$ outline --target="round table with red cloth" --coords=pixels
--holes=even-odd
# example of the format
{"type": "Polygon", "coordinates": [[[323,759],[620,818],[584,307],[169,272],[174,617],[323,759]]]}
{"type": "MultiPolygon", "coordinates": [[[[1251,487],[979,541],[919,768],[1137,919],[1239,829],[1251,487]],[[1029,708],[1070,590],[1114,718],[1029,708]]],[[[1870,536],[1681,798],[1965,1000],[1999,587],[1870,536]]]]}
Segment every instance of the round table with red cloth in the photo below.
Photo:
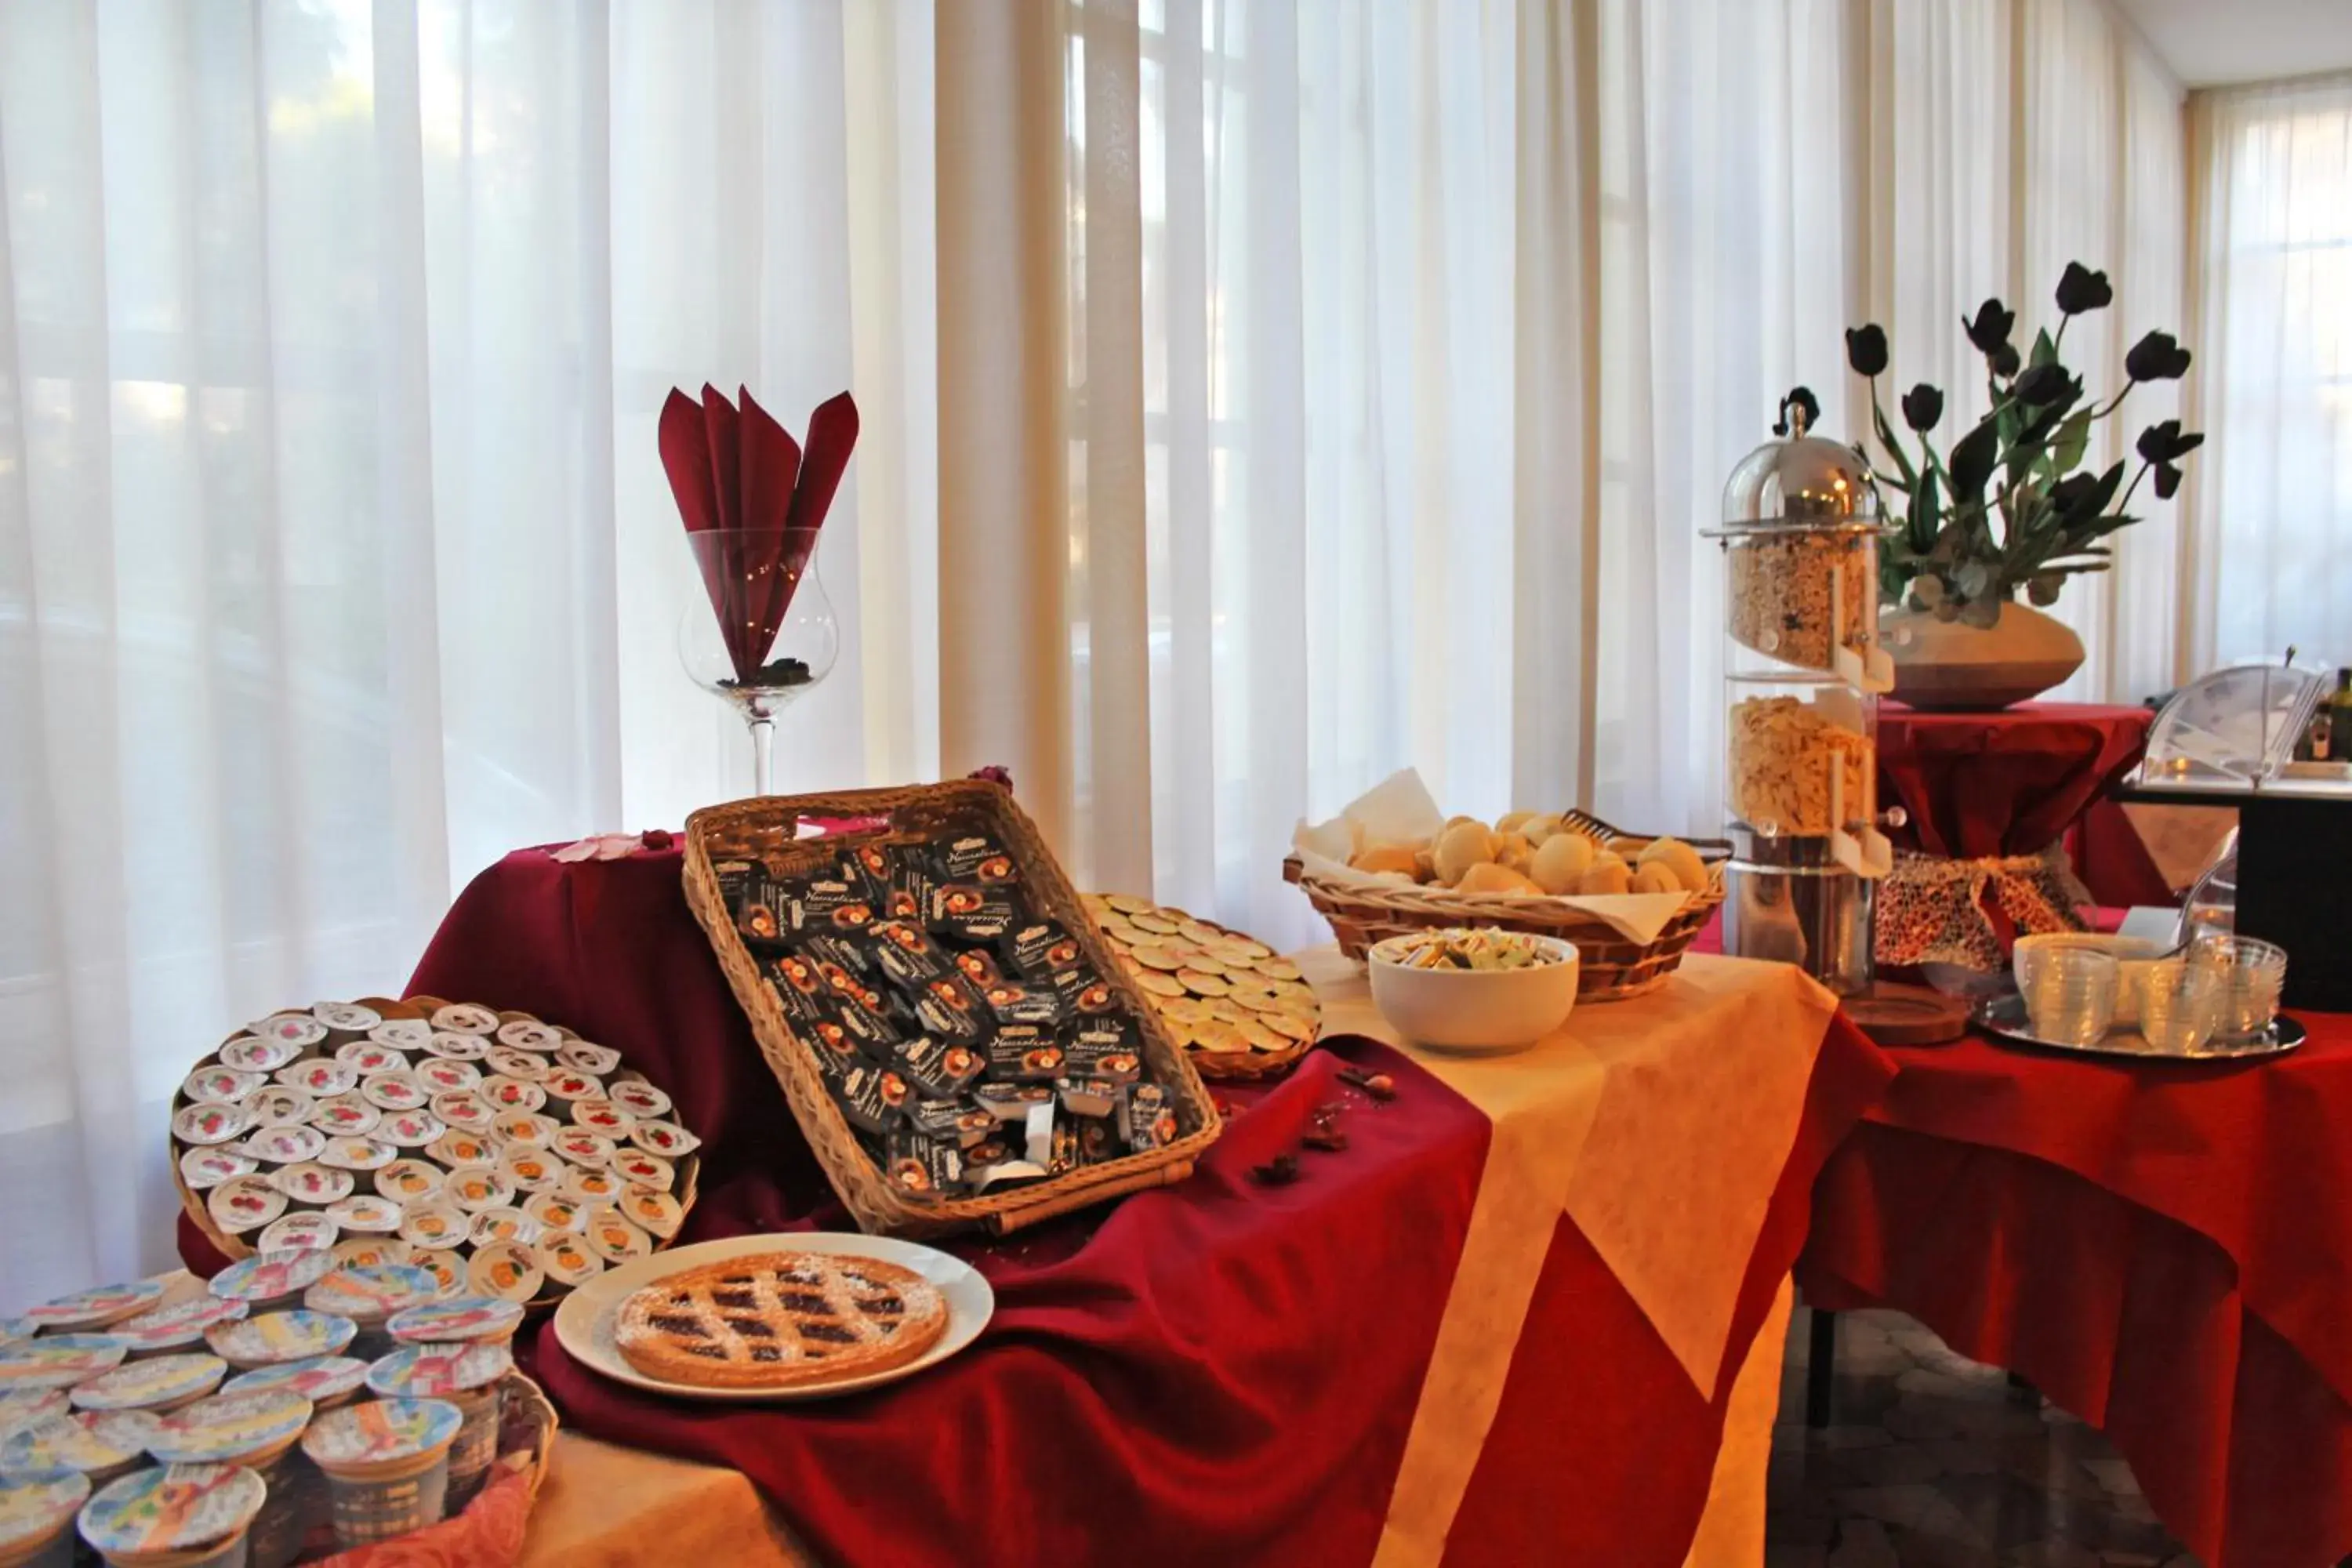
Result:
{"type": "Polygon", "coordinates": [[[2013,1049],[1976,1037],[1947,1047],[1889,1048],[1902,1069],[1889,1095],[1837,1150],[1822,1172],[1798,1279],[1811,1303],[1833,1310],[1884,1305],[1916,1316],[1964,1354],[2013,1370],[2116,1442],[2160,1518],[2211,1568],[2291,1568],[2333,1563],[2352,1547],[2352,1016],[2307,1015],[2310,1040],[2294,1054],[2258,1064],[2141,1066],[2013,1049]]]}
{"type": "Polygon", "coordinates": [[[1877,736],[1881,803],[1901,803],[1909,821],[1888,835],[1897,847],[1959,860],[2037,854],[2074,833],[2077,870],[2100,903],[2116,905],[2169,903],[2169,890],[2119,807],[2105,797],[2141,760],[2153,715],[2144,708],[2032,702],[1994,711],[1939,712],[1915,710],[1891,700],[1880,706],[1877,736]]]}
{"type": "MultiPolygon", "coordinates": [[[[1395,1050],[1348,1037],[1313,1053],[1281,1084],[1220,1093],[1234,1114],[1192,1178],[1003,1238],[946,1241],[990,1279],[998,1304],[990,1328],[957,1359],[884,1391],[783,1407],[721,1407],[666,1400],[616,1385],[572,1362],[546,1327],[518,1348],[572,1426],[611,1441],[728,1465],[748,1474],[824,1563],[1365,1563],[1374,1557],[1485,1164],[1491,1126],[1484,1114],[1395,1050]],[[1309,1154],[1296,1184],[1262,1186],[1249,1172],[1289,1146],[1318,1105],[1344,1101],[1348,1150],[1309,1154]],[[1350,1061],[1394,1075],[1397,1099],[1377,1105],[1334,1078],[1350,1061]]],[[[679,1240],[848,1226],[683,898],[677,848],[565,864],[539,850],[518,851],[478,877],[455,904],[407,989],[529,1011],[617,1047],[676,1099],[679,1119],[706,1139],[699,1199],[679,1240]]],[[[1734,1376],[1705,1396],[1597,1249],[1564,1217],[1550,1242],[1500,1398],[1444,1549],[1445,1563],[1552,1562],[1679,1568],[1705,1510],[1734,1376]]],[[[1727,1370],[1741,1365],[1801,1247],[1815,1173],[1892,1071],[1882,1055],[1840,1021],[1821,1046],[1799,1124],[1745,1269],[1723,1355],[1727,1370]]],[[[184,1219],[181,1250],[200,1275],[221,1265],[184,1219]]]]}

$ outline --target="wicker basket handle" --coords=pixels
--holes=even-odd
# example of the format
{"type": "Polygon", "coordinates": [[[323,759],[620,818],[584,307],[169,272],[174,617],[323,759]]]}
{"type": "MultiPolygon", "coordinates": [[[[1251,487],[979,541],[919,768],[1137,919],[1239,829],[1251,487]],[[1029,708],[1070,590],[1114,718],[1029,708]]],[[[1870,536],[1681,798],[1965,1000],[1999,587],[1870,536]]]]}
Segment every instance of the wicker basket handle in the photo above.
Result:
{"type": "Polygon", "coordinates": [[[1181,1181],[1191,1175],[1193,1166],[1190,1161],[1183,1161],[1143,1171],[1120,1180],[1068,1193],[1054,1199],[989,1215],[987,1224],[995,1234],[1004,1235],[1118,1196],[1181,1181]]]}

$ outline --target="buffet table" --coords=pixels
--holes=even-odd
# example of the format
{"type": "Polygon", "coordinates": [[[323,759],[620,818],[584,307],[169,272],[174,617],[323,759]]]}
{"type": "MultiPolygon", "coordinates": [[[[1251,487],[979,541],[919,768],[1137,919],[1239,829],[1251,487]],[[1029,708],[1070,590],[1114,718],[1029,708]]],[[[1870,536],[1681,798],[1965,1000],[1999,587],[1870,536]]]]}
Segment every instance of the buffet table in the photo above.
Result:
{"type": "Polygon", "coordinates": [[[1941,712],[1915,710],[1890,700],[1881,705],[1878,735],[1881,800],[1902,805],[1909,820],[1888,835],[1898,847],[1959,860],[2031,855],[2071,837],[2074,867],[2099,903],[2124,906],[2170,902],[2164,879],[2110,792],[2139,763],[2153,714],[2145,708],[2036,702],[1994,711],[1941,712]]]}
{"type": "MultiPolygon", "coordinates": [[[[1370,1037],[1379,1022],[1342,961],[1314,959],[1339,1038],[1276,1086],[1224,1092],[1230,1126],[1191,1181],[995,1241],[950,1242],[991,1279],[999,1308],[982,1341],[953,1362],[884,1392],[772,1409],[722,1410],[635,1394],[579,1368],[543,1329],[526,1359],[562,1408],[567,1427],[531,1538],[539,1562],[815,1560],[834,1563],[950,1560],[982,1542],[1003,1561],[1386,1563],[1579,1561],[1626,1565],[1755,1562],[1789,1269],[1801,1243],[1815,1173],[1893,1070],[1808,982],[1786,968],[1699,958],[1652,997],[1579,1010],[1561,1035],[1507,1060],[1420,1059],[1370,1037]],[[1306,1154],[1296,1183],[1266,1185],[1251,1175],[1334,1100],[1350,1147],[1306,1154]],[[1348,1062],[1393,1076],[1395,1100],[1378,1102],[1334,1076],[1348,1062]]],[[[682,1119],[706,1134],[702,1196],[683,1238],[845,1224],[680,895],[677,852],[566,865],[526,850],[484,873],[456,904],[411,987],[525,1008],[618,1046],[677,1095],[682,1119]]]]}
{"type": "Polygon", "coordinates": [[[2211,1568],[2331,1563],[2352,1547],[2352,1016],[2305,1014],[2312,1037],[2295,1054],[2260,1065],[2145,1068],[2010,1050],[1974,1037],[1948,1047],[1890,1049],[1902,1070],[1891,1092],[1824,1166],[1799,1280],[1810,1301],[1832,1310],[1887,1306],[1917,1317],[1965,1355],[2012,1369],[2116,1442],[2158,1515],[2211,1568]]]}

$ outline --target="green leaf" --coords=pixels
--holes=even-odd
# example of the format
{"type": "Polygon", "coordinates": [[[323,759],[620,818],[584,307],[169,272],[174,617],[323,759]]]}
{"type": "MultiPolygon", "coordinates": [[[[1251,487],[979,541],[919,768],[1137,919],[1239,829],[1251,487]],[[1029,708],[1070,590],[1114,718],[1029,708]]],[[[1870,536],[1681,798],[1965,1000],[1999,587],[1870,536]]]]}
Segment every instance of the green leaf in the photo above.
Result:
{"type": "Polygon", "coordinates": [[[1881,445],[1895,464],[1906,492],[1912,491],[1917,484],[1917,475],[1874,395],[1872,402],[1872,413],[1875,433],[1881,445]]]}
{"type": "Polygon", "coordinates": [[[1913,497],[1909,520],[1909,542],[1914,551],[1923,551],[1930,547],[1942,528],[1942,509],[1937,475],[1931,470],[1923,477],[1918,492],[1913,497]]]}
{"type": "Polygon", "coordinates": [[[1951,449],[1948,469],[1953,500],[1957,504],[1981,500],[1984,488],[1995,467],[1999,452],[2000,428],[1996,416],[1988,416],[1959,439],[1951,449]]]}
{"type": "Polygon", "coordinates": [[[2053,478],[2063,477],[2080,465],[2086,452],[2093,410],[2085,406],[2069,415],[2059,428],[2051,453],[2053,478]]]}
{"type": "Polygon", "coordinates": [[[2031,366],[2055,363],[2059,357],[2055,342],[2046,328],[2037,332],[2028,362],[2031,366]]]}

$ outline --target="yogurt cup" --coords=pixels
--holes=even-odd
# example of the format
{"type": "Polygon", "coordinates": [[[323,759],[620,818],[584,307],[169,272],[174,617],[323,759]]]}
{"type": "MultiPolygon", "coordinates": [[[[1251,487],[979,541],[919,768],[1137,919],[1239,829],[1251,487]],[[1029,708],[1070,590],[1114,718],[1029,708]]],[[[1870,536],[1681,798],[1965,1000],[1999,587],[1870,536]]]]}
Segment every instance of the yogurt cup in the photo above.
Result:
{"type": "Polygon", "coordinates": [[[334,1169],[347,1171],[354,1175],[354,1191],[374,1191],[374,1174],[398,1157],[398,1151],[387,1142],[366,1136],[340,1135],[331,1138],[319,1156],[318,1163],[334,1169]]]}
{"type": "Polygon", "coordinates": [[[337,1048],[334,1060],[356,1069],[365,1079],[366,1076],[409,1068],[409,1059],[404,1052],[389,1045],[364,1037],[345,1043],[337,1048]]]}
{"type": "Polygon", "coordinates": [[[212,1296],[244,1304],[251,1312],[269,1312],[292,1306],[308,1288],[331,1271],[335,1265],[331,1255],[311,1247],[261,1253],[231,1265],[214,1277],[208,1288],[212,1296]]]}
{"type": "Polygon", "coordinates": [[[302,1054],[302,1047],[274,1039],[245,1035],[231,1039],[224,1044],[217,1054],[222,1064],[236,1069],[267,1075],[299,1058],[302,1054]]]}
{"type": "Polygon", "coordinates": [[[477,1092],[500,1111],[539,1111],[547,1102],[546,1091],[540,1084],[493,1072],[485,1078],[477,1092]]]}
{"type": "Polygon", "coordinates": [[[521,1307],[514,1302],[487,1296],[474,1295],[439,1300],[394,1314],[386,1326],[395,1341],[404,1344],[441,1344],[480,1342],[502,1345],[509,1344],[525,1319],[521,1307]]]}
{"type": "Polygon", "coordinates": [[[432,1094],[415,1075],[404,1067],[400,1069],[378,1072],[364,1079],[361,1085],[361,1093],[368,1101],[387,1111],[408,1111],[425,1108],[432,1094]]]}
{"type": "Polygon", "coordinates": [[[68,1388],[121,1363],[128,1352],[121,1341],[101,1334],[52,1334],[0,1346],[0,1394],[68,1388]]]}
{"type": "Polygon", "coordinates": [[[356,1002],[322,1002],[313,1005],[310,1014],[337,1036],[364,1036],[383,1023],[383,1016],[375,1009],[356,1002]]]}
{"type": "Polygon", "coordinates": [[[549,1058],[509,1046],[499,1045],[492,1047],[484,1059],[484,1066],[491,1075],[525,1082],[541,1082],[550,1074],[549,1058]]]}
{"type": "Polygon", "coordinates": [[[470,1091],[478,1086],[484,1075],[480,1068],[470,1060],[450,1059],[427,1056],[416,1063],[412,1070],[415,1078],[428,1091],[436,1096],[470,1091]]]}
{"type": "Polygon", "coordinates": [[[206,1194],[206,1210],[215,1223],[224,1231],[235,1236],[264,1226],[284,1213],[289,1200],[263,1176],[256,1173],[234,1177],[216,1185],[206,1194]]]}
{"type": "Polygon", "coordinates": [[[247,1468],[221,1465],[174,1465],[141,1469],[110,1483],[86,1503],[79,1515],[80,1535],[113,1568],[244,1568],[247,1532],[264,1503],[267,1488],[261,1477],[247,1468]]]}
{"type": "Polygon", "coordinates": [[[617,1151],[611,1163],[611,1169],[625,1183],[666,1192],[673,1190],[676,1183],[676,1171],[673,1163],[661,1156],[632,1148],[617,1151]]]}
{"type": "MultiPolygon", "coordinates": [[[[516,1303],[527,1303],[537,1295],[544,1280],[544,1272],[532,1248],[526,1240],[498,1240],[478,1245],[467,1267],[467,1286],[479,1295],[493,1296],[516,1303]]],[[[535,1222],[524,1221],[531,1226],[535,1237],[535,1222]]]]}
{"type": "Polygon", "coordinates": [[[520,1209],[508,1205],[483,1209],[473,1215],[468,1227],[468,1243],[478,1248],[503,1242],[520,1241],[527,1244],[536,1240],[542,1227],[541,1223],[520,1209]]]}
{"type": "Polygon", "coordinates": [[[179,1158],[178,1166],[183,1181],[192,1192],[205,1192],[235,1177],[257,1173],[260,1163],[251,1156],[229,1147],[197,1147],[185,1150],[179,1158]]]}
{"type": "Polygon", "coordinates": [[[83,1473],[68,1470],[33,1473],[13,1478],[0,1476],[0,1568],[70,1568],[75,1553],[75,1517],[90,1494],[91,1484],[83,1473]]]}
{"type": "Polygon", "coordinates": [[[608,1089],[607,1097],[612,1102],[635,1116],[642,1121],[669,1116],[674,1104],[669,1095],[643,1079],[621,1079],[614,1081],[608,1089]]]}
{"type": "Polygon", "coordinates": [[[517,1194],[513,1184],[496,1168],[469,1167],[453,1172],[444,1185],[443,1195],[469,1215],[485,1209],[510,1205],[517,1194]]]}
{"type": "Polygon", "coordinates": [[[439,1194],[446,1180],[446,1172],[429,1160],[404,1155],[390,1163],[375,1173],[375,1191],[379,1194],[404,1205],[429,1199],[439,1194]]]}
{"type": "Polygon", "coordinates": [[[183,1143],[194,1146],[208,1146],[225,1143],[240,1136],[253,1125],[250,1114],[242,1105],[201,1102],[186,1105],[173,1114],[171,1124],[172,1135],[183,1143]]]}
{"type": "Polygon", "coordinates": [[[484,1037],[458,1031],[436,1031],[429,1037],[424,1049],[427,1054],[446,1059],[472,1061],[480,1059],[488,1054],[491,1042],[484,1037]]]}
{"type": "Polygon", "coordinates": [[[266,1073],[232,1067],[222,1062],[197,1068],[184,1079],[181,1089],[182,1096],[193,1103],[235,1104],[244,1100],[267,1081],[266,1073]]]}
{"type": "Polygon", "coordinates": [[[612,1139],[617,1143],[628,1139],[635,1127],[636,1119],[633,1113],[613,1102],[608,1096],[572,1101],[569,1113],[572,1124],[612,1139]]]}
{"type": "Polygon", "coordinates": [[[562,1130],[562,1125],[551,1117],[538,1111],[518,1109],[501,1111],[493,1122],[491,1134],[505,1144],[530,1148],[550,1148],[562,1130]]]}
{"type": "Polygon", "coordinates": [[[277,1082],[259,1089],[244,1101],[257,1128],[267,1128],[299,1125],[311,1120],[316,1109],[315,1098],[305,1090],[277,1082]]]}
{"type": "Polygon", "coordinates": [[[308,1249],[327,1250],[335,1246],[340,1235],[340,1226],[331,1215],[318,1212],[289,1213],[263,1229],[257,1241],[262,1250],[308,1249]]]}
{"type": "Polygon", "coordinates": [[[465,1260],[461,1253],[453,1247],[415,1250],[410,1262],[434,1275],[437,1285],[436,1299],[442,1300],[451,1300],[467,1293],[465,1260]]]}
{"type": "Polygon", "coordinates": [[[164,1288],[159,1281],[142,1280],[84,1290],[55,1299],[26,1310],[20,1316],[43,1332],[93,1331],[144,1312],[161,1301],[164,1288]]]}
{"type": "Polygon", "coordinates": [[[700,1147],[699,1138],[677,1124],[667,1121],[639,1119],[630,1132],[630,1141],[642,1151],[667,1159],[675,1160],[700,1147]]]}
{"type": "Polygon", "coordinates": [[[69,1395],[77,1409],[97,1412],[139,1410],[159,1415],[187,1405],[213,1393],[229,1370],[220,1356],[207,1352],[179,1352],[130,1361],[74,1385],[69,1395]]]}
{"type": "Polygon", "coordinates": [[[400,1205],[387,1197],[373,1194],[357,1194],[329,1205],[326,1214],[341,1230],[369,1235],[390,1236],[399,1229],[403,1212],[400,1205]]]}
{"type": "Polygon", "coordinates": [[[632,1184],[625,1191],[616,1205],[625,1218],[654,1237],[666,1240],[675,1238],[684,1221],[685,1210],[678,1199],[668,1192],[632,1184]]]}
{"type": "Polygon", "coordinates": [[[368,1363],[349,1356],[320,1356],[258,1368],[229,1379],[223,1386],[222,1395],[236,1395],[283,1390],[298,1394],[309,1400],[317,1413],[348,1403],[364,1385],[368,1363]]]}
{"type": "Polygon", "coordinates": [[[354,1550],[425,1529],[441,1521],[447,1511],[450,1450],[463,1431],[464,1413],[449,1402],[429,1399],[391,1398],[353,1405],[320,1415],[301,1441],[302,1452],[326,1478],[336,1542],[341,1549],[354,1550]]]}
{"type": "Polygon", "coordinates": [[[618,1068],[623,1058],[619,1051],[582,1039],[572,1038],[558,1047],[554,1054],[557,1060],[566,1067],[580,1072],[599,1076],[611,1073],[618,1068]]]}
{"type": "Polygon", "coordinates": [[[387,1112],[375,1129],[375,1136],[403,1150],[424,1150],[446,1134],[447,1129],[438,1118],[423,1109],[387,1112]]]}
{"type": "Polygon", "coordinates": [[[269,1164],[286,1164],[315,1160],[327,1145],[327,1134],[318,1128],[306,1124],[288,1124],[255,1130],[243,1142],[244,1151],[269,1164]]]}
{"type": "Polygon", "coordinates": [[[324,1488],[294,1447],[314,1414],[310,1400],[291,1390],[283,1388],[215,1395],[193,1404],[166,1420],[149,1446],[155,1458],[166,1463],[236,1464],[260,1476],[267,1489],[264,1502],[251,1527],[247,1545],[251,1568],[284,1568],[299,1556],[313,1521],[324,1514],[324,1488]]]}
{"type": "Polygon", "coordinates": [[[319,1099],[314,1105],[310,1124],[336,1138],[363,1137],[373,1133],[383,1121],[383,1111],[355,1091],[319,1099]]]}
{"type": "Polygon", "coordinates": [[[160,1429],[161,1419],[142,1410],[59,1414],[13,1432],[0,1442],[0,1474],[31,1474],[69,1471],[86,1476],[93,1490],[147,1464],[147,1444],[160,1429]]]}
{"type": "Polygon", "coordinates": [[[272,1076],[279,1084],[303,1091],[317,1100],[343,1095],[353,1091],[358,1086],[359,1075],[356,1069],[345,1064],[323,1058],[307,1058],[278,1069],[272,1076]]]}
{"type": "Polygon", "coordinates": [[[616,1204],[606,1203],[593,1205],[582,1216],[581,1230],[588,1247],[609,1264],[617,1264],[650,1254],[654,1249],[649,1235],[625,1217],[616,1204]]]}
{"type": "Polygon", "coordinates": [[[543,1233],[533,1249],[549,1285],[563,1290],[576,1288],[604,1271],[604,1260],[586,1246],[584,1238],[575,1233],[560,1232],[543,1233]]]}
{"type": "Polygon", "coordinates": [[[453,1032],[485,1037],[493,1035],[500,1026],[500,1020],[495,1012],[479,1005],[455,1003],[439,1007],[431,1016],[432,1027],[436,1031],[453,1032]]]}
{"type": "Polygon", "coordinates": [[[394,1236],[361,1235],[348,1237],[331,1249],[337,1266],[373,1267],[385,1265],[404,1265],[410,1261],[411,1246],[394,1236]]]}
{"type": "Polygon", "coordinates": [[[271,1185],[293,1201],[320,1205],[329,1205],[351,1194],[356,1184],[356,1176],[350,1170],[331,1167],[317,1160],[277,1167],[267,1176],[271,1185]]]}
{"type": "Polygon", "coordinates": [[[516,1017],[502,1023],[497,1030],[497,1038],[501,1044],[532,1053],[545,1055],[560,1049],[566,1038],[562,1030],[535,1019],[516,1017]]]}
{"type": "Polygon", "coordinates": [[[487,1132],[500,1113],[489,1102],[470,1089],[437,1092],[429,1103],[430,1113],[451,1128],[477,1133],[487,1132]]]}
{"type": "Polygon", "coordinates": [[[207,1342],[213,1351],[238,1371],[341,1352],[353,1339],[357,1326],[346,1318],[301,1309],[257,1315],[237,1322],[217,1325],[207,1332],[207,1342]]]}
{"type": "Polygon", "coordinates": [[[384,1325],[393,1314],[436,1300],[440,1286],[433,1272],[405,1264],[370,1268],[341,1267],[311,1287],[304,1298],[307,1308],[350,1319],[358,1330],[349,1351],[354,1358],[372,1361],[394,1348],[384,1325]]]}
{"type": "MultiPolygon", "coordinates": [[[[399,1237],[416,1250],[457,1247],[467,1239],[470,1217],[454,1205],[436,1199],[413,1203],[404,1209],[399,1237]]],[[[417,1261],[413,1252],[412,1261],[417,1261]]]]}
{"type": "Polygon", "coordinates": [[[505,1152],[499,1172],[517,1193],[534,1194],[554,1190],[559,1187],[566,1163],[555,1152],[525,1145],[510,1145],[505,1152]]]}
{"type": "Polygon", "coordinates": [[[206,1293],[161,1306],[108,1327],[107,1334],[125,1344],[128,1363],[202,1346],[204,1331],[216,1323],[242,1318],[249,1311],[245,1302],[225,1299],[206,1293]]]}
{"type": "Polygon", "coordinates": [[[552,1145],[557,1153],[572,1163],[596,1168],[609,1167],[618,1151],[611,1139],[585,1129],[572,1127],[562,1130],[552,1145]]]}
{"type": "Polygon", "coordinates": [[[248,1026],[248,1032],[258,1037],[276,1040],[305,1051],[313,1049],[326,1042],[331,1032],[329,1026],[305,1011],[286,1010],[248,1026]]]}
{"type": "Polygon", "coordinates": [[[385,1018],[368,1032],[368,1038],[405,1052],[415,1052],[425,1048],[433,1033],[432,1025],[421,1017],[385,1018]]]}
{"type": "Polygon", "coordinates": [[[619,1196],[627,1184],[612,1171],[575,1165],[564,1172],[559,1191],[585,1208],[612,1202],[619,1196]]]}
{"type": "Polygon", "coordinates": [[[383,1399],[431,1399],[447,1402],[460,1412],[461,1426],[449,1449],[448,1503],[453,1510],[462,1509],[480,1489],[496,1460],[502,1403],[501,1387],[513,1364],[509,1349],[503,1343],[431,1343],[407,1345],[375,1363],[370,1370],[367,1385],[383,1399]]]}

